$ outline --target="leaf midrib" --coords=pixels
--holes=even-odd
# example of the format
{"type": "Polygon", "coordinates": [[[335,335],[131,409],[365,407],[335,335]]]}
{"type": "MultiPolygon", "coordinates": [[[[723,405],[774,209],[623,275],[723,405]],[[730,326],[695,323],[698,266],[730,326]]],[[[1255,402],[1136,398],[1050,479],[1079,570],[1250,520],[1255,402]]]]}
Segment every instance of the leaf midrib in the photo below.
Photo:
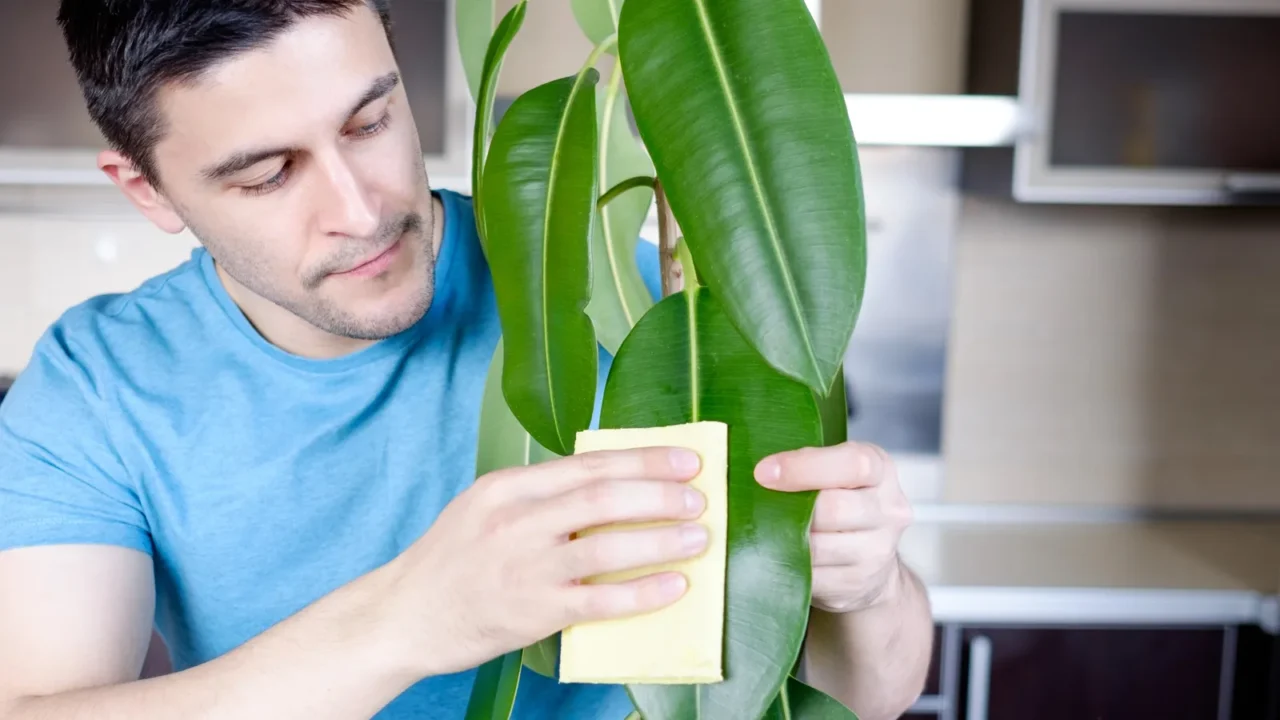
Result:
{"type": "Polygon", "coordinates": [[[551,237],[551,209],[553,205],[564,137],[569,119],[573,111],[573,104],[582,84],[580,74],[573,83],[558,125],[556,137],[553,148],[548,180],[548,188],[543,213],[541,307],[542,339],[547,380],[549,408],[557,439],[562,447],[566,447],[556,407],[555,388],[552,369],[549,314],[549,248],[551,237]]]}
{"type": "Polygon", "coordinates": [[[791,310],[797,321],[805,347],[805,352],[815,372],[815,379],[822,380],[823,373],[816,357],[807,322],[801,309],[798,293],[786,256],[782,251],[780,238],[775,219],[766,199],[758,168],[747,139],[737,99],[729,82],[720,47],[711,27],[704,0],[693,0],[701,28],[704,34],[716,73],[717,78],[724,92],[735,133],[746,163],[751,185],[764,216],[770,242],[783,278],[791,310]]]}
{"type": "Polygon", "coordinates": [[[697,296],[696,291],[686,293],[687,308],[689,329],[689,349],[691,405],[691,422],[698,422],[700,418],[700,388],[699,373],[700,365],[698,360],[699,352],[698,333],[697,296]]]}

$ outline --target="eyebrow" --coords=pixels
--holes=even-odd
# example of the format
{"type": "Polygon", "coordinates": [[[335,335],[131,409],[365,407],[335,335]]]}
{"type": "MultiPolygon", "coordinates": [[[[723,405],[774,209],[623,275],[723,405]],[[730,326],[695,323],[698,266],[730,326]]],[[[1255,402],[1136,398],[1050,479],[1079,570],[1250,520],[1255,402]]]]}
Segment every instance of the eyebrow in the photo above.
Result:
{"type": "MultiPolygon", "coordinates": [[[[203,170],[200,175],[207,181],[217,181],[225,179],[266,160],[292,153],[295,149],[286,147],[275,147],[237,152],[219,163],[203,170]]],[[[400,84],[400,75],[396,72],[391,72],[376,79],[354,104],[344,119],[344,124],[349,121],[369,104],[391,93],[400,84]]]]}

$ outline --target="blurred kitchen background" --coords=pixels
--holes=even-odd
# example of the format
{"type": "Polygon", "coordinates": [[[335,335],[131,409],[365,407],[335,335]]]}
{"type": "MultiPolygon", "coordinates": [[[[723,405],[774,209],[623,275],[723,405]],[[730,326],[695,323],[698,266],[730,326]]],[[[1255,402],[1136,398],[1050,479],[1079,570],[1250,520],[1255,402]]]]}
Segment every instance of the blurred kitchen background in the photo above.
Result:
{"type": "MultiPolygon", "coordinates": [[[[910,717],[981,720],[1081,718],[1280,718],[1280,282],[1280,0],[810,0],[845,91],[861,153],[869,221],[870,264],[865,307],[847,356],[851,437],[881,444],[894,455],[918,515],[903,541],[903,556],[929,585],[937,623],[936,651],[928,688],[910,717]]],[[[40,334],[64,309],[94,294],[127,290],[188,257],[195,239],[165,235],[142,220],[92,166],[100,138],[88,123],[53,20],[56,0],[0,0],[0,376],[19,374],[40,334]]],[[[403,64],[434,185],[466,191],[472,109],[455,48],[449,0],[394,1],[403,64]]],[[[499,95],[507,102],[542,81],[576,72],[590,50],[566,0],[534,0],[504,69],[499,95]]]]}

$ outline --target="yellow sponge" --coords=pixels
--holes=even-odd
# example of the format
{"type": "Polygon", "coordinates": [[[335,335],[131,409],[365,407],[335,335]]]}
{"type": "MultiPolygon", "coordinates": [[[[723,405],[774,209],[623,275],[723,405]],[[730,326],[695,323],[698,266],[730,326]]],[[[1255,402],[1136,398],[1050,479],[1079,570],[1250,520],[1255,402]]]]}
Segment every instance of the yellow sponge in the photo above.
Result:
{"type": "MultiPolygon", "coordinates": [[[[682,571],[689,580],[687,593],[674,603],[656,611],[618,619],[579,624],[566,629],[561,636],[560,682],[573,683],[648,684],[702,684],[723,681],[723,637],[726,565],[728,432],[725,423],[707,421],[651,428],[590,430],[577,434],[575,453],[657,446],[687,447],[701,455],[701,470],[689,483],[706,495],[706,510],[699,520],[709,531],[707,550],[693,559],[593,578],[585,582],[615,582],[666,570],[682,571]]],[[[584,533],[651,527],[666,523],[639,523],[598,528],[584,533]]]]}

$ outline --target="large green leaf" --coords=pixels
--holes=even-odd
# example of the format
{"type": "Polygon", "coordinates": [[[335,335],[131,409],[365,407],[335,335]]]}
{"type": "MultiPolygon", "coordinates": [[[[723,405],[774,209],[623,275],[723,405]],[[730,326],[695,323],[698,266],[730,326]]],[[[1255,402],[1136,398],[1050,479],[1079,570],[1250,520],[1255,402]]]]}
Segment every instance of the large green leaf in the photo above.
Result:
{"type": "Polygon", "coordinates": [[[461,58],[472,99],[478,102],[486,52],[492,32],[495,13],[493,0],[456,0],[455,11],[455,30],[461,58]]]}
{"type": "Polygon", "coordinates": [[[482,79],[479,92],[473,142],[472,179],[473,207],[482,248],[488,253],[487,236],[483,206],[484,194],[482,190],[483,173],[486,162],[494,106],[499,76],[506,51],[521,27],[526,13],[526,0],[520,0],[504,17],[490,40],[484,58],[482,79]]]}
{"type": "Polygon", "coordinates": [[[803,0],[646,0],[623,5],[619,31],[620,59],[637,126],[651,154],[676,219],[693,252],[702,280],[720,299],[736,326],[773,367],[825,395],[840,365],[860,310],[865,276],[865,222],[859,163],[845,100],[820,33],[803,0]]]}
{"type": "Polygon", "coordinates": [[[766,720],[858,720],[856,714],[840,702],[820,691],[807,685],[791,676],[766,714],[766,720]]]}
{"type": "MultiPolygon", "coordinates": [[[[594,322],[600,344],[611,354],[616,354],[627,334],[654,302],[636,266],[635,255],[638,239],[654,196],[652,187],[637,187],[619,195],[600,210],[592,235],[591,246],[594,290],[586,311],[594,322]]],[[[620,71],[616,67],[608,85],[600,90],[598,107],[600,116],[601,148],[598,166],[602,188],[610,188],[631,178],[654,175],[653,165],[629,125],[620,71]]]]}
{"type": "Polygon", "coordinates": [[[624,0],[571,0],[572,9],[580,27],[593,44],[599,44],[606,38],[616,32],[620,10],[624,0]]]}
{"type": "Polygon", "coordinates": [[[503,340],[499,339],[490,364],[483,395],[479,427],[476,475],[480,476],[500,469],[530,465],[558,457],[532,439],[510,410],[502,393],[503,357],[503,340]]]}
{"type": "Polygon", "coordinates": [[[559,455],[572,454],[576,433],[588,427],[593,413],[598,373],[597,341],[592,323],[584,311],[591,294],[589,238],[597,196],[597,124],[594,87],[600,75],[590,66],[577,75],[542,84],[520,96],[506,112],[495,133],[484,171],[482,209],[490,264],[505,343],[503,390],[510,409],[537,442],[559,455]]]}
{"type": "Polygon", "coordinates": [[[807,625],[811,599],[810,522],[816,492],[787,493],[766,489],[754,479],[754,466],[766,455],[821,443],[821,425],[813,393],[804,385],[774,372],[740,335],[711,293],[705,289],[674,294],[661,301],[642,318],[622,347],[607,378],[600,427],[651,427],[705,420],[723,421],[729,425],[728,555],[725,634],[725,680],[720,683],[695,685],[633,685],[629,689],[636,706],[647,720],[745,720],[762,717],[794,665],[807,625]]]}
{"type": "MultiPolygon", "coordinates": [[[[549,453],[533,442],[511,413],[502,395],[501,384],[503,361],[503,342],[499,339],[492,357],[481,402],[475,473],[477,477],[505,468],[530,464],[546,457],[549,453]]],[[[518,684],[522,653],[516,651],[496,658],[481,666],[474,682],[466,716],[467,720],[508,720],[515,700],[518,684]]]]}
{"type": "Polygon", "coordinates": [[[465,716],[465,720],[509,720],[515,702],[521,669],[521,651],[514,651],[498,657],[482,665],[478,670],[473,686],[465,716]]]}
{"type": "Polygon", "coordinates": [[[842,366],[825,397],[815,394],[815,398],[818,404],[822,420],[823,430],[823,446],[832,446],[846,442],[848,434],[848,416],[847,393],[844,370],[842,366]]]}
{"type": "Polygon", "coordinates": [[[558,678],[558,674],[560,639],[560,633],[557,633],[524,649],[523,661],[525,666],[543,676],[554,679],[558,678]]]}
{"type": "MultiPolygon", "coordinates": [[[[482,399],[477,456],[477,476],[505,468],[530,465],[552,459],[557,456],[536,443],[510,411],[502,392],[503,358],[503,344],[500,338],[490,364],[482,399]]],[[[525,666],[543,675],[554,678],[559,645],[559,633],[524,649],[523,659],[525,666]]]]}

